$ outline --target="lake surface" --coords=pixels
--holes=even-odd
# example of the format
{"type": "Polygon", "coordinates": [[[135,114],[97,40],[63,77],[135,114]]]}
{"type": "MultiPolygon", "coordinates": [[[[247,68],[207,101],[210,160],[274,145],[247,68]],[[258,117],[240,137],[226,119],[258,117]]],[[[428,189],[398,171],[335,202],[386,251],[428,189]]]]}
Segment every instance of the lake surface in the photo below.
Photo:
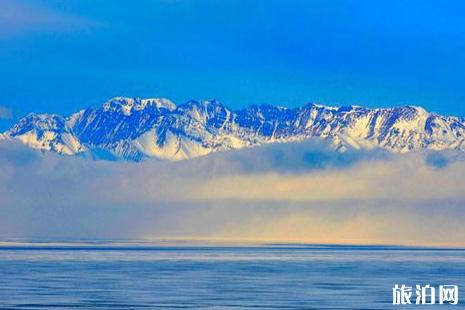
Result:
{"type": "Polygon", "coordinates": [[[426,308],[431,309],[462,308],[464,304],[465,272],[465,251],[387,247],[305,246],[279,245],[249,246],[172,246],[122,245],[102,246],[98,245],[84,246],[49,245],[45,246],[4,246],[0,247],[0,309],[169,309],[184,308],[219,309],[401,309],[392,305],[392,288],[395,283],[410,285],[421,284],[454,284],[460,287],[460,305],[410,306],[409,309],[426,308]]]}

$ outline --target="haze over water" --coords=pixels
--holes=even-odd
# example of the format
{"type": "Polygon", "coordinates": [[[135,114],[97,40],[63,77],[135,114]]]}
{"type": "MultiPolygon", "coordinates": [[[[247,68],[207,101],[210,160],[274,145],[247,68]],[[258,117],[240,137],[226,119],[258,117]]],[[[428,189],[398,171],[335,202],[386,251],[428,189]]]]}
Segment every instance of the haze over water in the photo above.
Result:
{"type": "Polygon", "coordinates": [[[58,308],[127,309],[180,308],[235,309],[264,308],[289,309],[384,309],[392,307],[392,288],[395,283],[410,285],[419,284],[437,286],[441,284],[454,284],[460,287],[459,298],[463,301],[462,295],[465,284],[465,251],[458,249],[438,249],[366,246],[263,245],[248,246],[148,245],[72,245],[55,245],[37,246],[29,244],[24,246],[3,245],[0,249],[0,309],[39,309],[58,308]]]}

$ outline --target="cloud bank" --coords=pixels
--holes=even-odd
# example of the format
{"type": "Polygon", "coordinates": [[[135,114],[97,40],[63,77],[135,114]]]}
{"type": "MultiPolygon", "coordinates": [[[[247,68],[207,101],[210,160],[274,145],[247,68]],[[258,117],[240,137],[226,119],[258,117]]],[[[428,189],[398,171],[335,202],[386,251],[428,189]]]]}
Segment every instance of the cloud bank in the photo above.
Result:
{"type": "Polygon", "coordinates": [[[461,153],[418,153],[406,155],[393,155],[381,151],[337,153],[320,144],[311,143],[277,144],[233,152],[219,153],[196,159],[171,163],[151,161],[140,163],[92,161],[81,158],[64,157],[53,154],[41,154],[9,141],[0,142],[0,238],[110,238],[115,239],[138,238],[153,239],[170,237],[233,240],[328,243],[439,245],[465,245],[465,161],[461,153]]]}

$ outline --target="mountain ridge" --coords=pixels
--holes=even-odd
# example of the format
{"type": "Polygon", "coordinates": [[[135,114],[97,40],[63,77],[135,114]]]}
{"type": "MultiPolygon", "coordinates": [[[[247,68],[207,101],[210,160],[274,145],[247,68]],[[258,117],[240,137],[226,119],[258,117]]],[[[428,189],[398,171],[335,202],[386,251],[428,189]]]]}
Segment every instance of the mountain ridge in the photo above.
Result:
{"type": "Polygon", "coordinates": [[[65,117],[57,114],[28,114],[0,136],[2,140],[18,140],[32,148],[67,155],[78,155],[100,158],[102,154],[118,159],[138,161],[150,158],[162,160],[181,160],[206,155],[213,152],[237,149],[278,142],[291,142],[315,139],[328,141],[333,148],[342,152],[350,148],[361,149],[382,148],[395,153],[404,153],[417,150],[465,150],[465,118],[446,116],[428,112],[420,106],[405,106],[372,109],[359,106],[332,107],[311,103],[295,108],[282,107],[264,104],[233,110],[216,100],[191,100],[179,105],[166,98],[146,98],[114,97],[99,107],[89,107],[65,117]]]}

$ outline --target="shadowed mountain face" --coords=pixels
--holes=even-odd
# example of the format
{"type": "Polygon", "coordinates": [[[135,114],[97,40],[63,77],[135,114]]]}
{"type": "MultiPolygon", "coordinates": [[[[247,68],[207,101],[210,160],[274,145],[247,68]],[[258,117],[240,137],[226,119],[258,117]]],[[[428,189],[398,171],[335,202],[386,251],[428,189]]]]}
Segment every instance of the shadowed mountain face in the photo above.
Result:
{"type": "Polygon", "coordinates": [[[234,112],[217,101],[190,101],[178,106],[166,99],[146,99],[117,97],[106,102],[99,108],[87,108],[67,117],[51,114],[29,114],[2,135],[0,139],[18,140],[32,148],[69,155],[80,155],[92,158],[122,159],[139,161],[148,158],[164,160],[178,160],[196,157],[219,151],[223,151],[277,142],[291,142],[311,139],[328,141],[336,150],[381,148],[397,153],[403,153],[415,150],[465,150],[465,118],[449,117],[427,112],[419,107],[408,106],[382,109],[370,109],[356,106],[332,107],[310,104],[297,108],[276,107],[269,105],[252,106],[234,112]]]}

